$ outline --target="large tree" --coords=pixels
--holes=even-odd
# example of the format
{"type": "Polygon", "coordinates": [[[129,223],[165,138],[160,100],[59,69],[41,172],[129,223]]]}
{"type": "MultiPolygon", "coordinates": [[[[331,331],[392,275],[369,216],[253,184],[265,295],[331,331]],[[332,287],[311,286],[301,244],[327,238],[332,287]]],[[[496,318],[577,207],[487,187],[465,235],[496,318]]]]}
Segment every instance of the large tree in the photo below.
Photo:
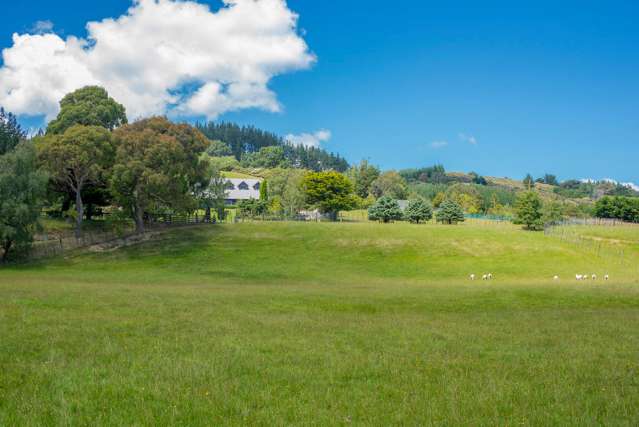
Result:
{"type": "Polygon", "coordinates": [[[303,179],[302,183],[306,196],[307,203],[317,208],[321,213],[328,214],[333,221],[337,218],[337,213],[342,210],[351,210],[355,205],[355,201],[353,193],[353,185],[347,177],[340,173],[332,171],[326,172],[316,172],[307,174],[303,179]]]}
{"type": "Polygon", "coordinates": [[[38,139],[39,158],[45,169],[50,175],[51,179],[61,186],[71,189],[74,195],[76,212],[76,237],[80,237],[82,233],[82,223],[84,215],[83,193],[89,184],[103,181],[104,177],[113,165],[114,151],[110,132],[103,127],[95,126],[74,125],[66,130],[63,134],[50,134],[38,139]]]}
{"type": "Polygon", "coordinates": [[[395,199],[402,200],[408,198],[408,188],[405,180],[397,171],[388,171],[383,173],[371,183],[370,192],[376,197],[388,196],[395,199]]]}
{"type": "Polygon", "coordinates": [[[2,262],[8,261],[12,253],[28,248],[32,241],[40,214],[41,204],[45,196],[47,181],[47,175],[42,171],[38,170],[36,162],[36,152],[31,142],[21,142],[15,149],[8,153],[0,156],[0,249],[2,249],[2,262]]]}
{"type": "Polygon", "coordinates": [[[201,132],[186,124],[175,124],[162,117],[154,117],[123,126],[114,132],[114,140],[116,147],[116,158],[111,181],[111,190],[115,199],[134,219],[137,233],[144,233],[144,214],[152,210],[171,209],[177,211],[186,211],[192,209],[196,202],[193,193],[196,183],[202,182],[206,169],[206,162],[200,159],[200,155],[211,143],[201,132]]]}
{"type": "Polygon", "coordinates": [[[20,142],[26,138],[26,134],[18,123],[16,117],[11,113],[7,112],[2,108],[0,106],[0,155],[5,154],[15,148],[20,142]]]}
{"type": "Polygon", "coordinates": [[[525,229],[530,230],[542,230],[544,225],[543,220],[542,202],[536,191],[527,191],[519,194],[515,204],[515,217],[513,222],[516,224],[523,224],[525,229]]]}
{"type": "Polygon", "coordinates": [[[380,170],[376,166],[372,165],[366,160],[362,160],[358,165],[355,165],[348,170],[348,175],[354,183],[355,188],[355,192],[359,197],[364,198],[368,197],[371,188],[371,184],[380,176],[380,170]]]}
{"type": "Polygon", "coordinates": [[[68,129],[75,125],[98,126],[112,130],[127,123],[127,120],[125,108],[108,95],[107,91],[103,88],[95,86],[87,86],[66,95],[60,102],[60,111],[56,119],[52,120],[47,127],[47,134],[62,134],[68,129]]]}

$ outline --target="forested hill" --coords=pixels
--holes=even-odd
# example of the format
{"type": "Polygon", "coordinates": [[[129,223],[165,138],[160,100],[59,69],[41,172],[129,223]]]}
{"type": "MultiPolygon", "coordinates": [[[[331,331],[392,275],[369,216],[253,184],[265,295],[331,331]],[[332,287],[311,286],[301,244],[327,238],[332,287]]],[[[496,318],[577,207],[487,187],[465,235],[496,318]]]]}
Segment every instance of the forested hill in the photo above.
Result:
{"type": "Polygon", "coordinates": [[[250,154],[255,153],[266,147],[279,146],[283,148],[284,155],[289,162],[296,167],[314,170],[326,170],[331,169],[342,172],[346,171],[349,167],[348,162],[339,155],[320,148],[300,146],[294,146],[288,143],[280,136],[274,133],[262,130],[252,126],[242,126],[229,122],[209,122],[196,124],[196,126],[208,139],[220,141],[227,145],[236,159],[241,160],[250,154]]]}

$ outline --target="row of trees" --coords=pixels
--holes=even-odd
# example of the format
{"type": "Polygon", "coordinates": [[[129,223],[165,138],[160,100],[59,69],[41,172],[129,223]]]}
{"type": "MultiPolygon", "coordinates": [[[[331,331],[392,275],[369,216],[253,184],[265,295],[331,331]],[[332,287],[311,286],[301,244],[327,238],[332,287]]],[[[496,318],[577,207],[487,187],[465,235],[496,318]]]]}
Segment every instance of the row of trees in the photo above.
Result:
{"type": "Polygon", "coordinates": [[[617,219],[630,222],[639,222],[639,198],[634,198],[619,196],[612,197],[610,196],[605,196],[597,201],[595,207],[595,215],[600,218],[617,219]]]}
{"type": "MultiPolygon", "coordinates": [[[[421,198],[410,200],[404,212],[397,201],[389,196],[382,196],[369,208],[368,213],[369,219],[386,223],[397,220],[405,220],[416,224],[429,221],[433,218],[433,207],[429,202],[421,198]]],[[[456,224],[465,220],[462,208],[452,200],[445,200],[437,211],[436,216],[436,221],[446,224],[456,224]]]]}

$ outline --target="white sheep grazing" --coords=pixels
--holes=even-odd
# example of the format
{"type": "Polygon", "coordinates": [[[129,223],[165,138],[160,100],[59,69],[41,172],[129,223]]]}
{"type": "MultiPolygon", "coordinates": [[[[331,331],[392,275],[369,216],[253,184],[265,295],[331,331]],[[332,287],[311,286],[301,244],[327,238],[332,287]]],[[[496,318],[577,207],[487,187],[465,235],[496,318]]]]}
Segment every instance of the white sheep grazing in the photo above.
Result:
{"type": "Polygon", "coordinates": [[[605,275],[604,276],[604,280],[607,280],[605,281],[609,280],[609,275],[607,274],[605,275]]]}
{"type": "Polygon", "coordinates": [[[476,274],[471,274],[470,276],[470,280],[473,281],[474,281],[476,276],[474,275],[476,274]]]}
{"type": "Polygon", "coordinates": [[[488,280],[488,276],[489,275],[485,274],[482,276],[482,280],[488,280]]]}
{"type": "Polygon", "coordinates": [[[558,279],[559,281],[559,276],[557,275],[556,274],[553,278],[553,280],[557,281],[558,279]]]}
{"type": "Polygon", "coordinates": [[[583,280],[582,279],[583,276],[579,274],[578,274],[575,276],[577,281],[583,280]]]}
{"type": "Polygon", "coordinates": [[[585,275],[582,275],[583,280],[588,280],[589,276],[587,274],[583,274],[585,275]]]}
{"type": "Polygon", "coordinates": [[[488,275],[488,279],[491,280],[493,277],[492,273],[489,273],[488,275]]]}
{"type": "Polygon", "coordinates": [[[597,280],[597,276],[596,274],[592,274],[591,277],[592,280],[597,280]]]}

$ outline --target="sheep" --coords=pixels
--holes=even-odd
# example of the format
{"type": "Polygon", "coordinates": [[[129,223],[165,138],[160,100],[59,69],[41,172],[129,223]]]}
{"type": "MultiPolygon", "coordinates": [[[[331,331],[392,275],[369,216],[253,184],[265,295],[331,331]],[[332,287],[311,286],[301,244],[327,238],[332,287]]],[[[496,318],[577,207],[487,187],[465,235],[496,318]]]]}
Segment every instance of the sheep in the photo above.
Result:
{"type": "Polygon", "coordinates": [[[471,274],[470,276],[470,280],[473,281],[474,281],[476,276],[474,275],[476,274],[471,274]]]}
{"type": "Polygon", "coordinates": [[[583,274],[585,275],[582,275],[583,280],[588,280],[589,276],[587,274],[583,274]]]}
{"type": "Polygon", "coordinates": [[[488,273],[488,278],[490,281],[493,277],[492,273],[488,273]]]}
{"type": "Polygon", "coordinates": [[[605,281],[609,280],[609,275],[607,274],[604,275],[604,280],[607,280],[605,281]]]}
{"type": "Polygon", "coordinates": [[[581,281],[583,277],[581,274],[578,274],[575,276],[577,281],[581,281]]]}
{"type": "Polygon", "coordinates": [[[482,276],[482,280],[488,280],[488,276],[489,275],[485,274],[482,276]]]}
{"type": "Polygon", "coordinates": [[[556,274],[553,278],[553,280],[558,281],[559,280],[559,276],[557,275],[556,274]]]}
{"type": "Polygon", "coordinates": [[[591,278],[593,281],[597,280],[597,276],[596,274],[592,274],[591,277],[591,278]]]}

